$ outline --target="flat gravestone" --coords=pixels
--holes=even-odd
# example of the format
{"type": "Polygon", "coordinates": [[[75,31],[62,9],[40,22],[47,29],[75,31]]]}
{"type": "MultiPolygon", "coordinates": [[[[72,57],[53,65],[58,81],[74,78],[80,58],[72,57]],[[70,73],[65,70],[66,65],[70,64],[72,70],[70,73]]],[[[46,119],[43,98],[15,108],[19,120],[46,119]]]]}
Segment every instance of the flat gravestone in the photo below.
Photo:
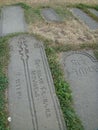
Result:
{"type": "Polygon", "coordinates": [[[98,11],[94,9],[89,9],[89,11],[98,17],[98,11]]]}
{"type": "Polygon", "coordinates": [[[81,20],[88,25],[90,29],[94,30],[98,29],[98,23],[94,20],[81,10],[77,8],[72,8],[71,10],[74,16],[81,20]]]}
{"type": "Polygon", "coordinates": [[[83,123],[85,130],[98,130],[98,62],[94,56],[92,51],[81,51],[77,52],[73,52],[65,53],[63,55],[63,64],[65,73],[65,77],[69,83],[71,87],[73,96],[75,110],[77,114],[78,114],[80,118],[83,123]]]}
{"type": "Polygon", "coordinates": [[[52,78],[48,64],[44,49],[42,44],[33,37],[29,36],[21,35],[23,36],[14,37],[10,42],[10,62],[8,71],[9,81],[9,107],[11,119],[11,130],[66,130],[66,129],[62,114],[58,100],[56,96],[52,78]]]}
{"type": "Polygon", "coordinates": [[[60,22],[62,21],[58,14],[52,9],[50,8],[44,8],[46,9],[42,9],[41,14],[44,19],[49,22],[49,21],[60,22]]]}
{"type": "MultiPolygon", "coordinates": [[[[0,18],[0,37],[2,34],[2,22],[0,18]]],[[[1,19],[1,15],[0,17],[1,19]]]]}
{"type": "Polygon", "coordinates": [[[1,11],[1,22],[2,20],[1,25],[1,36],[4,36],[11,33],[20,32],[25,32],[26,30],[26,25],[24,16],[24,12],[22,8],[18,6],[5,6],[7,7],[3,7],[1,11]]]}

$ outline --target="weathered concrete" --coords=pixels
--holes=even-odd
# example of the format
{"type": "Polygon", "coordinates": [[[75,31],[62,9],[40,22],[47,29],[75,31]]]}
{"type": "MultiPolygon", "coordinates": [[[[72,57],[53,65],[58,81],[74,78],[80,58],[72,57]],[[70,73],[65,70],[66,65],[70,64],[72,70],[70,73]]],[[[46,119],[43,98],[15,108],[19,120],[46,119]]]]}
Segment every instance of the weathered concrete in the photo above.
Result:
{"type": "Polygon", "coordinates": [[[98,23],[94,20],[81,10],[77,8],[72,8],[71,10],[74,16],[81,20],[88,25],[90,29],[94,30],[98,29],[98,23]]]}
{"type": "Polygon", "coordinates": [[[44,49],[42,44],[33,37],[24,35],[13,38],[10,42],[10,62],[8,71],[9,79],[9,107],[11,119],[12,119],[11,124],[11,130],[66,130],[65,124],[63,119],[58,101],[57,97],[56,96],[52,78],[48,64],[44,49]]]}
{"type": "Polygon", "coordinates": [[[1,17],[1,13],[0,15],[0,37],[2,34],[2,24],[1,17]]]}
{"type": "Polygon", "coordinates": [[[94,9],[89,9],[89,11],[98,17],[98,11],[94,9]]]}
{"type": "Polygon", "coordinates": [[[46,9],[42,9],[41,14],[44,19],[49,22],[52,21],[57,22],[61,22],[62,21],[58,14],[52,9],[50,8],[44,8],[46,9]]]}
{"type": "Polygon", "coordinates": [[[81,120],[83,123],[85,130],[97,130],[98,128],[98,62],[95,58],[92,51],[80,51],[78,52],[72,52],[64,53],[63,56],[63,60],[62,62],[64,67],[65,75],[66,80],[68,81],[71,87],[74,101],[74,105],[76,112],[79,116],[81,120]]]}
{"type": "Polygon", "coordinates": [[[5,6],[1,11],[1,22],[2,20],[1,25],[2,28],[1,31],[2,29],[1,36],[4,36],[11,33],[20,32],[25,32],[27,29],[24,17],[24,13],[22,8],[18,6],[5,6]]]}

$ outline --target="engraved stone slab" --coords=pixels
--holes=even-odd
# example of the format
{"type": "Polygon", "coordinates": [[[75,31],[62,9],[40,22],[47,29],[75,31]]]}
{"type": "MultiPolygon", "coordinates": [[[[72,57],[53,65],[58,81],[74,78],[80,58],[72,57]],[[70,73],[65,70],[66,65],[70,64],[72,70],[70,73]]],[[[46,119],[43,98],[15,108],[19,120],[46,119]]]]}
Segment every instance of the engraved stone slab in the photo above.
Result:
{"type": "Polygon", "coordinates": [[[50,8],[44,8],[46,9],[42,9],[41,13],[43,18],[47,21],[50,22],[48,21],[61,22],[62,21],[58,14],[52,9],[50,8]]]}
{"type": "Polygon", "coordinates": [[[33,37],[24,35],[16,37],[14,37],[10,42],[10,62],[8,71],[9,79],[9,105],[10,115],[12,120],[10,126],[11,124],[11,130],[66,130],[65,124],[63,118],[58,100],[56,96],[52,78],[48,64],[44,49],[42,44],[33,37]]]}
{"type": "Polygon", "coordinates": [[[2,24],[1,17],[1,13],[0,15],[0,37],[2,34],[2,24]]]}
{"type": "Polygon", "coordinates": [[[24,13],[22,8],[18,6],[6,6],[8,7],[4,7],[1,11],[1,18],[2,24],[1,22],[2,30],[1,28],[2,31],[1,36],[4,36],[10,33],[21,32],[25,32],[26,30],[26,25],[24,17],[24,13]]]}
{"type": "Polygon", "coordinates": [[[89,11],[98,17],[98,11],[94,9],[89,9],[89,11]]]}
{"type": "Polygon", "coordinates": [[[63,64],[65,73],[65,77],[69,83],[71,87],[73,96],[74,104],[75,109],[77,114],[78,114],[80,118],[83,123],[85,130],[97,130],[98,128],[98,62],[94,56],[92,51],[76,51],[78,52],[74,52],[64,53],[63,56],[63,64]]]}
{"type": "Polygon", "coordinates": [[[74,16],[81,20],[88,25],[90,29],[94,30],[98,29],[98,23],[94,20],[81,10],[77,8],[72,8],[71,10],[74,16]]]}

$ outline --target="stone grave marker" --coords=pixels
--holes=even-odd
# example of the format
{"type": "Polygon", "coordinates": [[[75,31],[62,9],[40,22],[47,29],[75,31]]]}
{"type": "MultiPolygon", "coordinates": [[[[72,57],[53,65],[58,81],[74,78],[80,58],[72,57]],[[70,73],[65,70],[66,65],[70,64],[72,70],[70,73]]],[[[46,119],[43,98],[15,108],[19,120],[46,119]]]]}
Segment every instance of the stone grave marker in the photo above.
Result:
{"type": "Polygon", "coordinates": [[[0,37],[2,34],[2,26],[1,15],[0,18],[0,37]]]}
{"type": "Polygon", "coordinates": [[[94,30],[98,29],[98,23],[94,20],[81,10],[77,8],[72,8],[71,10],[74,16],[82,21],[88,25],[90,29],[94,30]]]}
{"type": "Polygon", "coordinates": [[[44,8],[43,10],[42,8],[41,14],[44,19],[49,22],[51,21],[54,22],[52,21],[57,22],[61,22],[62,21],[59,15],[51,8],[44,8]]]}
{"type": "Polygon", "coordinates": [[[94,56],[92,51],[75,51],[77,52],[71,51],[73,52],[63,53],[63,56],[62,61],[63,65],[65,74],[65,78],[69,83],[70,84],[73,96],[75,110],[78,115],[80,118],[84,126],[85,130],[97,130],[98,128],[98,62],[94,56]]]}
{"type": "Polygon", "coordinates": [[[65,124],[57,97],[56,96],[53,82],[49,67],[44,49],[42,43],[38,41],[33,37],[24,35],[20,35],[22,36],[14,37],[10,42],[10,62],[8,70],[9,82],[9,108],[11,120],[10,127],[11,125],[11,130],[66,130],[65,124]]]}
{"type": "Polygon", "coordinates": [[[1,22],[2,20],[1,25],[1,36],[4,36],[11,33],[20,32],[25,32],[27,29],[24,16],[24,12],[22,8],[19,6],[6,6],[2,8],[1,13],[1,22]]]}
{"type": "Polygon", "coordinates": [[[94,9],[89,9],[89,11],[98,17],[98,11],[94,9]]]}

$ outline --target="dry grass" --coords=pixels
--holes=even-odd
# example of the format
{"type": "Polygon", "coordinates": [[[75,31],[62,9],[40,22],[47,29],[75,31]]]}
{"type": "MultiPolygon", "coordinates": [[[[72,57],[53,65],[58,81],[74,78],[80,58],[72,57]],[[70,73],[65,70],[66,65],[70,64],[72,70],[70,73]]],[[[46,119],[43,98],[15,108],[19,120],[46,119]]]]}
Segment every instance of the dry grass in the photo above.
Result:
{"type": "Polygon", "coordinates": [[[98,4],[98,0],[0,0],[0,5],[10,4],[19,3],[17,2],[22,2],[27,4],[32,5],[35,3],[45,3],[43,4],[48,3],[59,3],[57,2],[64,3],[62,2],[67,3],[71,3],[72,4],[79,3],[92,4],[98,4]]]}
{"type": "Polygon", "coordinates": [[[25,3],[29,5],[31,5],[35,3],[45,3],[46,1],[46,3],[50,1],[48,0],[0,0],[0,5],[2,5],[13,4],[21,2],[25,3]]]}
{"type": "MultiPolygon", "coordinates": [[[[73,4],[78,3],[93,4],[98,4],[98,0],[53,0],[53,1],[57,2],[55,1],[60,2],[64,2],[73,4]]],[[[51,0],[51,1],[52,1],[52,0],[51,0]]]]}
{"type": "MultiPolygon", "coordinates": [[[[98,38],[98,30],[95,32],[91,31],[86,25],[78,21],[73,18],[74,19],[69,20],[68,18],[64,23],[54,24],[56,23],[52,23],[46,24],[48,23],[42,22],[32,23],[28,25],[28,30],[31,34],[32,33],[40,35],[45,38],[53,40],[53,42],[60,44],[73,44],[90,43],[97,42],[98,38]]],[[[56,6],[55,2],[60,2],[60,3],[64,2],[73,4],[78,3],[82,3],[97,4],[98,2],[98,0],[67,0],[13,0],[0,0],[0,4],[2,5],[18,3],[19,2],[23,2],[33,7],[37,7],[36,4],[42,5],[46,3],[46,5],[50,5],[50,7],[55,6],[56,6]]],[[[60,5],[59,3],[58,5],[60,5]]]]}
{"type": "Polygon", "coordinates": [[[38,21],[38,23],[29,25],[29,32],[32,33],[37,34],[45,38],[53,40],[56,44],[74,44],[89,43],[93,43],[97,41],[98,39],[98,31],[95,32],[90,30],[89,29],[86,25],[82,23],[82,24],[76,20],[75,19],[71,20],[73,19],[69,20],[64,23],[55,24],[51,23],[47,24],[43,23],[39,23],[38,21]]]}

